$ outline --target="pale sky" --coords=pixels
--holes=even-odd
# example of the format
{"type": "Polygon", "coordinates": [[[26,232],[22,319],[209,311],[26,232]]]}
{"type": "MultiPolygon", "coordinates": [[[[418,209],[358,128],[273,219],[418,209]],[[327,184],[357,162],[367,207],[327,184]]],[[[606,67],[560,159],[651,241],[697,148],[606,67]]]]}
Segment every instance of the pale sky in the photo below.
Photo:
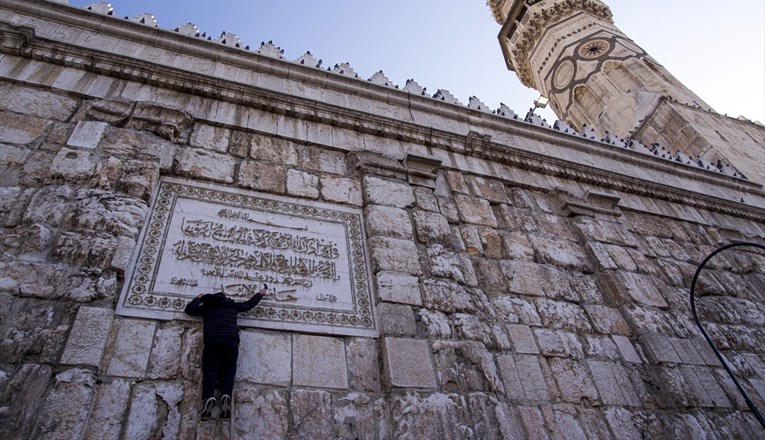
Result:
{"type": "MultiPolygon", "coordinates": [[[[502,102],[523,116],[539,93],[521,85],[515,74],[506,69],[497,38],[500,27],[493,19],[484,0],[389,0],[382,2],[358,0],[218,0],[214,2],[183,0],[112,0],[117,17],[134,16],[144,12],[153,13],[161,28],[170,29],[189,22],[215,38],[223,31],[236,34],[254,50],[264,41],[270,40],[283,49],[285,58],[294,60],[309,50],[316,57],[322,59],[324,69],[346,61],[365,80],[381,69],[396,84],[402,87],[412,77],[432,95],[440,88],[448,90],[465,105],[473,94],[494,110],[502,102]]],[[[765,122],[765,0],[604,0],[612,9],[616,25],[718,112],[765,122]]],[[[70,5],[81,6],[94,3],[86,0],[70,0],[70,5]]],[[[548,120],[555,119],[551,111],[545,110],[544,115],[548,120]]]]}

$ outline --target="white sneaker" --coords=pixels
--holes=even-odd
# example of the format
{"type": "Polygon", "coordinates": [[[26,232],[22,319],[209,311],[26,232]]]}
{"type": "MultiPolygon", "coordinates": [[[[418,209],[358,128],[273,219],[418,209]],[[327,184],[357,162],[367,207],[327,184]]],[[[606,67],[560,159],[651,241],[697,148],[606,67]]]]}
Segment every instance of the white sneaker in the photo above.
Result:
{"type": "Polygon", "coordinates": [[[201,420],[204,421],[208,420],[212,417],[212,413],[214,409],[217,404],[215,397],[209,397],[205,402],[201,414],[201,420]]]}

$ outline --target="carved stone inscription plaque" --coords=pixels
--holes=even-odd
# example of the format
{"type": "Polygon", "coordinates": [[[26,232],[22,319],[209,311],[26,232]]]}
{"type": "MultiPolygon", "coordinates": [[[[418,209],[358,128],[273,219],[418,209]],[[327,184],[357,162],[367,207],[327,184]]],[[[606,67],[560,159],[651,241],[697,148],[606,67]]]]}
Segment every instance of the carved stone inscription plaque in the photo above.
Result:
{"type": "Polygon", "coordinates": [[[197,295],[221,290],[237,301],[246,300],[267,284],[268,292],[257,308],[240,315],[240,325],[280,329],[361,336],[378,336],[378,330],[374,314],[363,230],[361,212],[350,208],[268,195],[178,179],[161,180],[155,201],[118,304],[117,312],[122,315],[166,319],[181,318],[186,304],[197,295]]]}

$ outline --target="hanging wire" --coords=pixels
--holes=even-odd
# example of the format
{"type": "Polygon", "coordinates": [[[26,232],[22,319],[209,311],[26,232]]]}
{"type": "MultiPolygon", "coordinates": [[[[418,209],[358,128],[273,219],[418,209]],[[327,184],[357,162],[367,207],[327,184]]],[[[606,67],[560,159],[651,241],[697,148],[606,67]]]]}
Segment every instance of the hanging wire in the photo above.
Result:
{"type": "Polygon", "coordinates": [[[765,250],[765,245],[748,242],[737,242],[720,247],[705,258],[694,274],[690,289],[690,300],[693,317],[698,327],[738,389],[744,398],[749,408],[765,430],[765,418],[758,408],[754,403],[735,376],[731,368],[710,337],[704,328],[698,316],[695,301],[695,288],[697,280],[701,272],[710,259],[719,253],[730,248],[743,246],[754,247],[765,250]]]}

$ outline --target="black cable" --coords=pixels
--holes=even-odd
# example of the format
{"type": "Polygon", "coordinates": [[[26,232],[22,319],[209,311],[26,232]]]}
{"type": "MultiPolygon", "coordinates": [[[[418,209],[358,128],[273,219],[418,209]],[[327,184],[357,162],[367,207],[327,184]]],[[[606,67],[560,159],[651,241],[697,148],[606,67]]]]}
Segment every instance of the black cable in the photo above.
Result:
{"type": "Polygon", "coordinates": [[[744,389],[735,376],[732,370],[704,328],[698,316],[695,304],[695,287],[698,277],[702,270],[709,260],[717,254],[730,248],[742,246],[749,246],[759,248],[765,250],[765,245],[748,242],[736,242],[731,244],[720,247],[705,258],[695,273],[690,288],[690,300],[693,317],[698,327],[738,389],[744,398],[749,408],[755,416],[764,429],[765,427],[765,418],[744,389]]]}

